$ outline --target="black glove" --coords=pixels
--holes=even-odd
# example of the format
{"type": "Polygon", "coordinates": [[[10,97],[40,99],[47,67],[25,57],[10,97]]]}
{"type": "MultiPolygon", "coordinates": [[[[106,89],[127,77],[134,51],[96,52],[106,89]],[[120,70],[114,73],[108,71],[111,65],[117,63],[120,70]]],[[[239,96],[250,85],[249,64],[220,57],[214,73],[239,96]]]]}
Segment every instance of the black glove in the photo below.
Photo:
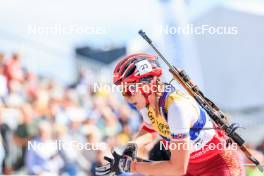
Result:
{"type": "Polygon", "coordinates": [[[113,158],[105,157],[103,158],[109,162],[109,163],[103,166],[96,167],[96,175],[102,175],[106,176],[113,175],[118,175],[124,172],[129,172],[130,170],[130,166],[133,160],[136,159],[137,153],[137,145],[134,143],[128,143],[128,144],[124,150],[122,155],[119,154],[115,151],[112,152],[113,158]]]}
{"type": "Polygon", "coordinates": [[[96,175],[98,176],[102,176],[117,175],[121,174],[125,172],[130,172],[130,168],[132,161],[132,157],[130,157],[126,155],[124,156],[120,155],[115,151],[112,152],[113,158],[113,159],[108,157],[104,157],[104,159],[108,161],[109,163],[105,165],[96,167],[96,175]]]}
{"type": "Polygon", "coordinates": [[[134,160],[137,156],[137,148],[138,148],[136,144],[134,143],[128,143],[126,147],[123,152],[122,156],[128,156],[132,158],[134,160]]]}

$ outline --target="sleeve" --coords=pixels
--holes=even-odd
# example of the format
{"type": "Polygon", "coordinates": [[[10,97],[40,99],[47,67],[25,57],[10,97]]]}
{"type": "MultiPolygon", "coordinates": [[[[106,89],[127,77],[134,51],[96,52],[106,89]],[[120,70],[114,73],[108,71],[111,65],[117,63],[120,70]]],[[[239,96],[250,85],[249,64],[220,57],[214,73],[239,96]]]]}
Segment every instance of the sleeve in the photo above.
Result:
{"type": "Polygon", "coordinates": [[[183,101],[181,102],[174,102],[169,106],[168,111],[168,122],[171,134],[171,139],[174,140],[179,141],[184,139],[188,137],[191,125],[197,117],[198,116],[196,108],[191,104],[188,102],[183,101]]]}

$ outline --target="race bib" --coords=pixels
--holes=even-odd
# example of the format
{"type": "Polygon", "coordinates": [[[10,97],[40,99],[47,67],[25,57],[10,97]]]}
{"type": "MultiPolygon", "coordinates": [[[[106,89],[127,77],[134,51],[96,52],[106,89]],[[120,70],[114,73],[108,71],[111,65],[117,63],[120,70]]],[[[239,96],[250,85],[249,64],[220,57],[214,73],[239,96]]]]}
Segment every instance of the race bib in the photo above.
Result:
{"type": "Polygon", "coordinates": [[[159,133],[159,135],[160,135],[169,139],[170,137],[170,131],[169,126],[166,120],[160,115],[157,117],[155,112],[153,108],[149,107],[148,110],[148,116],[151,122],[152,126],[152,127],[155,131],[159,133]]]}
{"type": "Polygon", "coordinates": [[[149,64],[148,60],[143,60],[135,64],[137,68],[138,72],[139,70],[139,75],[143,75],[151,71],[152,71],[152,67],[150,63],[149,64]]]}

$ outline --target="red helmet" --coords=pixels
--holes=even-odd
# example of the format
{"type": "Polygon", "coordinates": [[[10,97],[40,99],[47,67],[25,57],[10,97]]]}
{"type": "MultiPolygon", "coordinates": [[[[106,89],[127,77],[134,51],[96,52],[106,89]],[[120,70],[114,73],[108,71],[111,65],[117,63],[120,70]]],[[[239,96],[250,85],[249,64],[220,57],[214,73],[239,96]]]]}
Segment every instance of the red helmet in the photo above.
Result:
{"type": "Polygon", "coordinates": [[[159,77],[162,73],[162,69],[159,64],[157,60],[157,56],[148,54],[138,53],[137,54],[133,54],[126,57],[119,62],[115,68],[114,73],[113,82],[114,84],[119,85],[122,83],[137,83],[141,82],[148,81],[154,77],[155,76],[159,77]]]}

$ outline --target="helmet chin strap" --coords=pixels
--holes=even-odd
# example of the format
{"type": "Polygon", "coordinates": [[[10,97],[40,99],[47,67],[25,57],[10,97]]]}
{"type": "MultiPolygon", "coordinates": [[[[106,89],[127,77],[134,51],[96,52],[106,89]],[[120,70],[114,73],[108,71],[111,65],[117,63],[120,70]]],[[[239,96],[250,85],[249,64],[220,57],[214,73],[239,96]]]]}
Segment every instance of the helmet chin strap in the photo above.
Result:
{"type": "Polygon", "coordinates": [[[141,86],[140,90],[145,99],[146,103],[146,107],[148,107],[150,103],[149,100],[149,96],[155,92],[152,91],[152,87],[149,86],[151,86],[153,86],[155,83],[157,87],[157,77],[155,76],[151,81],[149,84],[150,85],[148,85],[150,89],[150,91],[149,92],[145,92],[141,86]]]}
{"type": "Polygon", "coordinates": [[[146,103],[146,107],[148,107],[150,103],[148,97],[153,93],[145,93],[141,88],[141,92],[145,99],[146,103]]]}

